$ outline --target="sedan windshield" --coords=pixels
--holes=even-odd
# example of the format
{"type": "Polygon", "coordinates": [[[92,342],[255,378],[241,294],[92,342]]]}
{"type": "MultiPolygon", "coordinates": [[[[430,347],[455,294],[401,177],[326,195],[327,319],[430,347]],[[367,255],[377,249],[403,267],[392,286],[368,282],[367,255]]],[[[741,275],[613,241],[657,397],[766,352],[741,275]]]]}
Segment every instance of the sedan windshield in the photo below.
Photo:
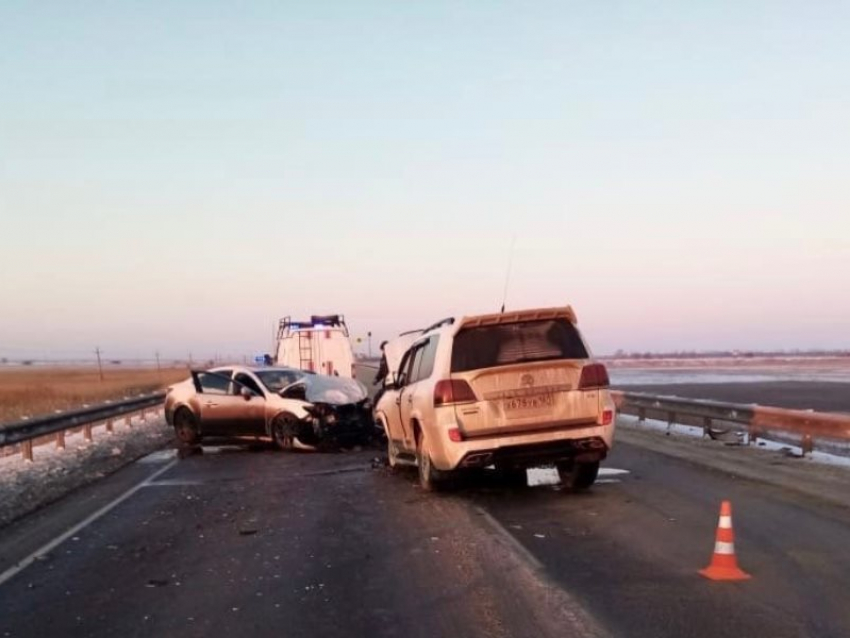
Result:
{"type": "Polygon", "coordinates": [[[294,370],[269,369],[267,370],[258,371],[255,373],[262,383],[267,388],[272,392],[277,393],[286,387],[303,377],[304,373],[294,370]]]}

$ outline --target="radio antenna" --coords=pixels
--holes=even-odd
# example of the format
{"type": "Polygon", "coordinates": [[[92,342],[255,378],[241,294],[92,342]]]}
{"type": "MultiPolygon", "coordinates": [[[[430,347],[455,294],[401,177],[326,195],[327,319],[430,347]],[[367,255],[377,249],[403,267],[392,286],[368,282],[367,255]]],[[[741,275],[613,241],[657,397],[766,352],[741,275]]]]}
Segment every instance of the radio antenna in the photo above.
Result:
{"type": "Polygon", "coordinates": [[[501,307],[501,313],[505,313],[506,301],[510,280],[515,242],[516,242],[516,233],[512,237],[509,251],[507,268],[503,293],[503,301],[501,307]]]}

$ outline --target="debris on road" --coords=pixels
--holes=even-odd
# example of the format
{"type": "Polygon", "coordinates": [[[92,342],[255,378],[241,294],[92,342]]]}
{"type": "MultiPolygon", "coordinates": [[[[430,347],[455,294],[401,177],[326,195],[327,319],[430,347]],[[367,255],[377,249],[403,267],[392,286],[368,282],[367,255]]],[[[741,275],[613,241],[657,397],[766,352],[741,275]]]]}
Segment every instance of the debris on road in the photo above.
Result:
{"type": "Polygon", "coordinates": [[[167,586],[169,583],[169,579],[151,579],[146,583],[146,587],[151,588],[155,588],[167,586]]]}

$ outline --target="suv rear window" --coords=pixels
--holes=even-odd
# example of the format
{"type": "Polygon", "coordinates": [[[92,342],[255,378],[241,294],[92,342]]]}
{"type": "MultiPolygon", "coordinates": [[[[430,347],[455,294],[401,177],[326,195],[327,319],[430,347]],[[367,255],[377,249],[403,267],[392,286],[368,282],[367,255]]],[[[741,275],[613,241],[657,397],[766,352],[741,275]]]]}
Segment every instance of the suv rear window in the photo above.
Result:
{"type": "Polygon", "coordinates": [[[452,372],[459,372],[527,362],[561,359],[588,359],[588,353],[574,325],[565,319],[554,320],[531,321],[469,328],[461,331],[454,338],[452,353],[452,372]]]}

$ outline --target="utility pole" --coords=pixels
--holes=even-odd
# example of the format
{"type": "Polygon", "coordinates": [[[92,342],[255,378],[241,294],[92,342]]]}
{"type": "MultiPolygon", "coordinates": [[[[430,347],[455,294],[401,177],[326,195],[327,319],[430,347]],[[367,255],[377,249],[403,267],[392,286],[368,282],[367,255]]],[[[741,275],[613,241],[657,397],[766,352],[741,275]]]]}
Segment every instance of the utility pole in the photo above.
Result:
{"type": "Polygon", "coordinates": [[[368,356],[371,360],[372,356],[372,333],[370,330],[367,334],[368,340],[368,356]]]}
{"type": "Polygon", "coordinates": [[[155,354],[158,377],[158,379],[161,383],[162,379],[161,370],[160,359],[160,355],[159,351],[156,351],[155,354]]]}
{"type": "Polygon", "coordinates": [[[98,345],[95,351],[97,358],[98,367],[99,371],[99,377],[101,382],[105,381],[104,380],[103,369],[102,371],[101,353],[98,345]]]}

